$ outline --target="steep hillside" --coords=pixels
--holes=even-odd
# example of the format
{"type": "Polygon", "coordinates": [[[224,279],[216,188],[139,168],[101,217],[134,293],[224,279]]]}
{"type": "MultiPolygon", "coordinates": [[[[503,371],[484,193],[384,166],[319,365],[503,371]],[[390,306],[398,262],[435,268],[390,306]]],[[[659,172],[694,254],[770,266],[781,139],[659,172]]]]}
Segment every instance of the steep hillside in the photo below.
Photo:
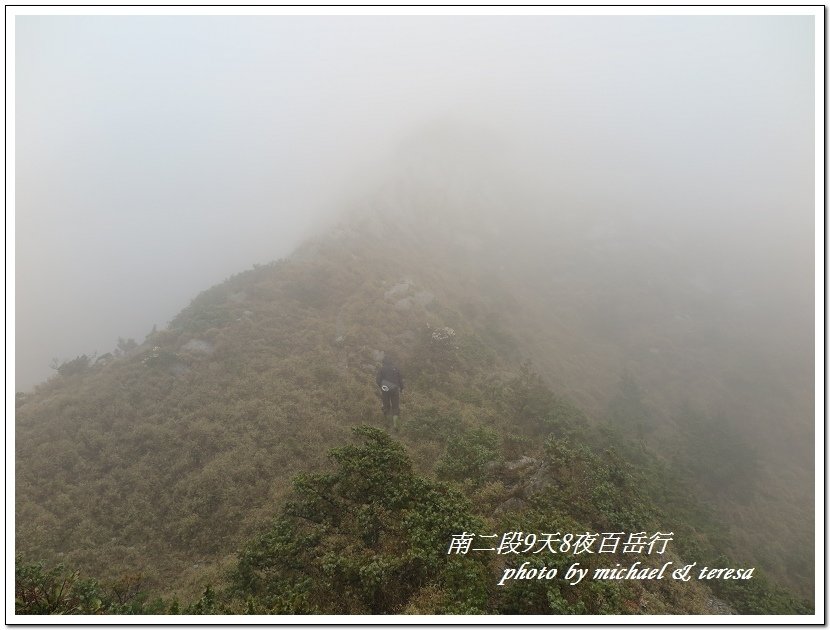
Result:
{"type": "MultiPolygon", "coordinates": [[[[16,448],[18,546],[22,552],[52,558],[64,553],[67,561],[107,573],[135,570],[164,573],[159,579],[217,560],[265,520],[288,488],[292,474],[317,467],[324,459],[328,447],[345,442],[352,424],[377,420],[378,406],[372,383],[381,351],[395,346],[404,357],[412,387],[405,406],[411,410],[442,404],[441,394],[420,384],[439,380],[427,363],[416,366],[409,357],[423,351],[433,329],[452,324],[463,335],[463,330],[439,297],[412,287],[435,287],[435,281],[411,286],[401,283],[409,270],[391,256],[358,254],[342,247],[305,261],[303,255],[245,272],[201,295],[164,330],[151,334],[143,344],[120,357],[108,357],[75,374],[59,375],[18,402],[16,448]],[[415,294],[411,309],[400,305],[415,294]]],[[[469,361],[482,361],[481,370],[495,361],[495,353],[476,345],[473,335],[464,335],[469,361]]]]}
{"type": "MultiPolygon", "coordinates": [[[[729,566],[755,566],[788,584],[778,564],[789,548],[765,557],[736,542],[744,530],[720,511],[702,507],[699,484],[713,469],[693,470],[693,458],[672,458],[665,445],[692,443],[645,440],[630,428],[646,416],[636,383],[624,386],[605,417],[601,396],[583,400],[546,368],[541,377],[525,360],[544,366],[544,355],[577,362],[578,350],[557,346],[569,336],[551,330],[546,319],[533,323],[540,298],[524,300],[534,285],[516,285],[515,269],[488,250],[480,232],[469,235],[439,221],[408,230],[373,220],[306,244],[293,257],[243,272],[201,294],[164,329],[153,332],[138,346],[88,364],[81,359],[29,394],[18,397],[16,424],[16,542],[21,559],[65,563],[108,581],[141,572],[146,588],[164,596],[195,597],[207,581],[219,586],[230,579],[224,607],[243,613],[250,594],[255,611],[402,612],[476,612],[714,612],[708,583],[606,586],[593,583],[558,595],[540,590],[527,610],[519,591],[492,589],[500,566],[480,557],[470,559],[471,579],[484,590],[460,603],[460,587],[433,555],[419,571],[418,589],[394,594],[354,593],[340,582],[342,609],[322,591],[298,591],[297,600],[274,599],[284,567],[264,550],[268,526],[289,497],[296,506],[312,500],[322,475],[292,491],[293,476],[330,471],[329,449],[353,442],[352,427],[363,424],[385,428],[372,381],[384,351],[398,356],[407,380],[400,444],[364,429],[368,461],[377,448],[398,458],[406,501],[387,505],[383,496],[356,496],[346,481],[338,481],[336,502],[352,516],[364,504],[383,511],[383,523],[427,508],[420,503],[437,492],[457,503],[458,514],[428,527],[431,552],[445,558],[449,523],[485,531],[674,531],[673,562],[730,562],[729,566]]],[[[739,612],[802,612],[806,609],[757,579],[749,585],[761,591],[718,591],[739,612]]],[[[331,530],[307,531],[289,508],[278,523],[282,544],[301,544],[290,536],[306,537],[308,558],[290,571],[325,571],[315,551],[331,530]]],[[[411,552],[425,541],[388,539],[387,557],[411,552]]],[[[730,460],[743,458],[742,441],[727,431],[722,438],[730,460]]],[[[740,460],[721,477],[740,480],[753,470],[740,460]]],[[[356,483],[373,469],[352,469],[337,457],[343,473],[356,483]]],[[[794,574],[809,581],[810,560],[803,557],[794,574]]],[[[378,551],[363,538],[354,561],[378,551]]],[[[338,545],[362,535],[358,519],[338,545]]],[[[690,454],[698,457],[713,445],[704,440],[690,454]]],[[[754,530],[748,537],[757,541],[770,533],[754,530]]]]}

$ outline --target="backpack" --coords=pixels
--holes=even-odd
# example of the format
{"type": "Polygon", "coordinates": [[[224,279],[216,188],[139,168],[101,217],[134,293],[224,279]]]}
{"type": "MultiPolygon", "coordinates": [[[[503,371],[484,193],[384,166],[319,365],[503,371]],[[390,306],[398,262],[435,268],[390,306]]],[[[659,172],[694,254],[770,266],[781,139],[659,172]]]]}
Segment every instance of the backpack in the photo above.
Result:
{"type": "Polygon", "coordinates": [[[385,392],[394,392],[399,389],[398,384],[384,379],[381,383],[381,389],[385,392]]]}

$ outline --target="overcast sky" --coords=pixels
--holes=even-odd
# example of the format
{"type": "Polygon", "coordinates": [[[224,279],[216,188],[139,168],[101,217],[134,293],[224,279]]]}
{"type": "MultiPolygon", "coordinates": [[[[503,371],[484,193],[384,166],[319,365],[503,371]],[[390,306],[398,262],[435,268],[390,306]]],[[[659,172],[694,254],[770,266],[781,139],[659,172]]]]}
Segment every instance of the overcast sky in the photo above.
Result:
{"type": "Polygon", "coordinates": [[[519,170],[531,172],[563,204],[591,201],[627,213],[635,203],[650,228],[712,229],[713,221],[731,238],[742,231],[758,245],[754,254],[797,269],[813,269],[814,18],[810,17],[52,17],[16,17],[16,235],[16,390],[27,389],[50,375],[50,360],[112,350],[119,336],[142,340],[155,323],[162,327],[199,292],[254,264],[285,256],[329,216],[373,186],[399,144],[436,120],[464,120],[505,138],[519,170]]]}

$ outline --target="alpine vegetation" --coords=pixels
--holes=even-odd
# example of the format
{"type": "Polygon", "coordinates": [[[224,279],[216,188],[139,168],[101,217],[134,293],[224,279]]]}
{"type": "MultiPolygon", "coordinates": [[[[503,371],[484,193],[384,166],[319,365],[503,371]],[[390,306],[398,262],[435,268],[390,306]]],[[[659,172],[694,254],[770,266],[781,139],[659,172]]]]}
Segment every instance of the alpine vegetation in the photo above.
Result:
{"type": "Polygon", "coordinates": [[[16,391],[14,424],[15,604],[16,614],[300,615],[811,615],[815,613],[814,93],[812,16],[191,16],[168,17],[16,16],[16,391]]]}

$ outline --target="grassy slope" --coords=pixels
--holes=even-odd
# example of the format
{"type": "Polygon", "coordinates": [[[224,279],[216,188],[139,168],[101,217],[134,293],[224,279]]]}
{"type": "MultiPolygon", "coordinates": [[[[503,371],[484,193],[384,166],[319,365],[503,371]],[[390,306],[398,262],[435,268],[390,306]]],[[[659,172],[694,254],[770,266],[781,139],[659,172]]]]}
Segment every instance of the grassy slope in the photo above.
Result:
{"type": "MultiPolygon", "coordinates": [[[[510,280],[479,265],[445,263],[441,247],[418,241],[396,248],[379,246],[347,233],[308,246],[291,259],[243,273],[202,294],[164,330],[153,335],[133,353],[80,375],[52,379],[23,401],[17,416],[17,549],[29,558],[63,559],[105,579],[141,570],[155,590],[191,595],[199,585],[228,565],[238,546],[266,523],[288,492],[294,473],[322,468],[328,448],[345,442],[354,423],[379,421],[372,383],[379,350],[393,348],[401,358],[410,384],[403,403],[411,423],[404,436],[417,470],[429,473],[445,452],[449,432],[485,425],[509,436],[512,422],[488,394],[510,379],[531,345],[567,361],[580,356],[576,348],[559,353],[557,347],[577,343],[565,331],[530,334],[533,302],[526,314],[510,280]],[[436,354],[429,341],[431,329],[452,326],[459,344],[451,354],[436,354]],[[425,306],[395,307],[398,299],[427,289],[435,298],[425,306]],[[384,297],[403,278],[413,283],[407,294],[384,297]]],[[[542,437],[529,434],[505,443],[505,455],[538,454],[542,437]]],[[[599,363],[603,348],[591,348],[599,363]]],[[[499,499],[497,483],[489,500],[499,499]]]]}
{"type": "MultiPolygon", "coordinates": [[[[372,391],[377,349],[395,345],[405,352],[425,329],[423,312],[401,312],[382,295],[405,271],[371,257],[331,251],[316,260],[281,262],[244,273],[200,295],[166,330],[154,334],[131,355],[71,377],[55,377],[24,400],[17,413],[17,537],[19,549],[29,556],[61,557],[102,577],[140,569],[158,584],[168,585],[172,576],[213,563],[263,523],[288,488],[292,474],[320,466],[328,448],[344,441],[352,424],[377,419],[378,404],[372,391]],[[185,348],[194,339],[210,344],[210,351],[185,348]],[[385,270],[373,271],[373,262],[385,270]]],[[[443,325],[440,314],[431,313],[432,326],[443,325]]]]}

